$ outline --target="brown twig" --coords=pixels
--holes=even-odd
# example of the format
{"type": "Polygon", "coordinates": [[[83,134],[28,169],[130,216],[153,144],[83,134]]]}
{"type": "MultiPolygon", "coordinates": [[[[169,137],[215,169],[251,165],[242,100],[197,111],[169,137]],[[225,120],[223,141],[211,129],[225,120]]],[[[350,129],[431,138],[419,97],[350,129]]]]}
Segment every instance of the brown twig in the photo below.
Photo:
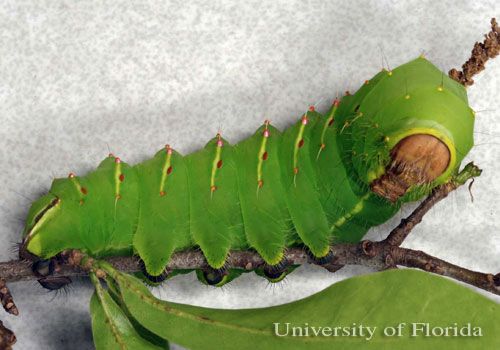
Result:
{"type": "Polygon", "coordinates": [[[12,345],[16,343],[16,338],[13,332],[4,326],[2,321],[0,321],[0,349],[5,350],[10,350],[12,349],[12,345]]]}
{"type": "Polygon", "coordinates": [[[421,222],[424,215],[438,202],[447,197],[449,193],[465,183],[468,179],[473,179],[481,174],[481,170],[472,163],[468,163],[464,168],[453,180],[438,187],[433,190],[432,194],[423,201],[420,204],[407,218],[402,219],[399,225],[391,231],[387,237],[383,242],[393,246],[400,246],[410,233],[415,226],[421,222]]]}
{"type": "Polygon", "coordinates": [[[19,313],[17,308],[14,302],[11,294],[10,291],[7,286],[5,281],[1,278],[0,279],[0,300],[3,307],[5,311],[9,313],[17,316],[19,313]]]}
{"type": "MultiPolygon", "coordinates": [[[[477,167],[470,163],[450,182],[436,188],[408,218],[404,219],[398,227],[393,230],[385,240],[379,242],[365,241],[354,244],[335,244],[330,248],[335,259],[323,267],[332,272],[345,265],[362,265],[381,270],[398,266],[403,266],[416,268],[450,277],[500,295],[500,274],[494,275],[469,270],[452,264],[422,252],[398,247],[432,206],[451,192],[471,179],[479,175],[481,171],[477,167]]],[[[201,251],[183,251],[173,255],[168,265],[167,270],[196,269],[209,267],[201,251]]],[[[33,274],[29,264],[17,260],[0,263],[0,277],[9,282],[32,279],[36,278],[33,274]]],[[[227,260],[226,268],[237,268],[251,270],[264,266],[265,262],[258,253],[251,251],[232,251],[227,260]]],[[[135,272],[140,271],[140,265],[137,259],[133,257],[115,257],[107,259],[115,268],[125,272],[135,272]]],[[[57,266],[55,276],[86,276],[87,272],[70,260],[57,266]]],[[[291,263],[297,265],[308,263],[314,263],[301,247],[287,249],[284,257],[291,263]]]]}
{"type": "MultiPolygon", "coordinates": [[[[337,265],[361,265],[381,270],[397,266],[411,267],[450,277],[496,294],[500,295],[500,274],[494,275],[469,270],[449,263],[420,251],[393,246],[383,242],[363,241],[358,243],[332,245],[331,250],[335,257],[333,263],[337,265]]],[[[191,269],[208,267],[201,251],[186,251],[173,254],[167,269],[191,269]]],[[[258,253],[250,251],[233,251],[227,259],[227,268],[252,269],[262,267],[265,263],[258,253]]],[[[6,270],[16,271],[16,277],[9,282],[36,278],[25,264],[21,264],[17,261],[0,263],[0,275],[6,270]]],[[[116,268],[124,272],[135,272],[140,271],[140,264],[136,258],[128,257],[114,257],[106,260],[116,268]]],[[[294,265],[299,265],[313,262],[303,248],[289,248],[284,256],[294,265]]],[[[87,276],[86,270],[68,265],[54,274],[57,276],[87,276]]]]}
{"type": "MultiPolygon", "coordinates": [[[[361,247],[362,251],[369,259],[373,260],[373,266],[381,269],[396,266],[402,266],[415,268],[452,278],[488,291],[494,294],[500,295],[500,273],[496,275],[474,271],[452,264],[421,251],[394,246],[389,245],[383,242],[379,242],[363,241],[361,247]]],[[[368,265],[366,262],[362,265],[368,265]]]]}
{"type": "Polygon", "coordinates": [[[491,22],[491,31],[485,35],[485,39],[482,43],[476,42],[471,53],[471,57],[462,66],[462,71],[458,71],[457,69],[451,69],[449,72],[449,77],[455,80],[466,87],[474,84],[473,76],[485,69],[485,64],[488,60],[497,56],[500,52],[500,29],[497,24],[496,19],[492,17],[491,22]]]}

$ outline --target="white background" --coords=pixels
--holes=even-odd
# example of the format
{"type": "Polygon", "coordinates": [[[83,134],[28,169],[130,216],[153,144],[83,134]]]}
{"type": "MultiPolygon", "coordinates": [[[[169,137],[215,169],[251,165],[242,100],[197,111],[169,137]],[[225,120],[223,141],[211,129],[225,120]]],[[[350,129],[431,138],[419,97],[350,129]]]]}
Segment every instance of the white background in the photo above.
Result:
{"type": "MultiPolygon", "coordinates": [[[[130,163],[136,163],[151,156],[167,142],[185,154],[198,149],[221,128],[225,137],[234,143],[248,136],[268,117],[279,129],[289,126],[312,103],[323,112],[339,92],[354,90],[382,68],[382,51],[393,68],[425,52],[426,56],[444,71],[460,66],[469,56],[473,43],[489,30],[489,18],[500,15],[499,1],[417,1],[271,1],[262,3],[258,1],[221,2],[217,1],[174,2],[88,1],[2,1],[0,8],[0,261],[15,258],[10,244],[19,241],[24,219],[31,201],[47,190],[53,177],[65,176],[71,171],[82,174],[92,169],[111,151],[130,163]]],[[[470,156],[485,172],[473,185],[474,203],[464,187],[436,206],[406,242],[405,246],[421,249],[468,268],[491,272],[500,272],[500,204],[496,201],[500,194],[500,145],[500,58],[490,63],[469,92],[471,106],[477,111],[476,146],[470,156]]],[[[74,283],[68,295],[47,294],[36,282],[12,284],[12,291],[22,314],[17,318],[1,313],[0,318],[18,334],[18,349],[93,349],[88,304],[92,290],[88,282],[74,283]]],[[[250,273],[219,290],[197,283],[193,274],[174,278],[156,292],[166,299],[208,306],[232,308],[272,305],[307,296],[351,275],[370,272],[363,268],[347,268],[333,275],[315,267],[307,266],[299,269],[279,285],[272,285],[250,273]]],[[[369,232],[369,238],[380,239],[411,210],[409,205],[387,224],[369,232]]]]}

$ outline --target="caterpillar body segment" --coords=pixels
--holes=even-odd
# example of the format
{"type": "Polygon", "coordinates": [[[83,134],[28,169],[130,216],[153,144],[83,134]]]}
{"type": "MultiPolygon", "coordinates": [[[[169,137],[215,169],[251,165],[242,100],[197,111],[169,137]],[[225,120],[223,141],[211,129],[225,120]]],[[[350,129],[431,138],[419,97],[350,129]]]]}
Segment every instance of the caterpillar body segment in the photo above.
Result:
{"type": "MultiPolygon", "coordinates": [[[[386,72],[383,70],[377,74],[371,79],[364,83],[357,92],[353,96],[346,91],[346,96],[343,97],[337,111],[337,117],[333,126],[335,130],[337,143],[342,160],[347,172],[350,184],[356,194],[363,196],[367,190],[366,183],[361,179],[366,174],[358,174],[355,165],[356,159],[360,157],[359,150],[354,149],[354,144],[358,139],[354,135],[357,129],[356,127],[358,123],[365,125],[370,118],[360,110],[361,103],[365,98],[373,89],[385,76],[386,72]]],[[[362,139],[358,141],[364,142],[362,139]]]]}
{"type": "Polygon", "coordinates": [[[144,262],[146,272],[153,276],[161,275],[172,253],[177,250],[181,250],[192,246],[192,239],[190,233],[190,217],[189,192],[186,159],[167,145],[165,149],[161,150],[151,159],[136,165],[137,176],[142,180],[138,183],[140,194],[137,227],[133,240],[134,249],[144,262]]]}
{"type": "Polygon", "coordinates": [[[283,133],[280,152],[280,162],[282,178],[282,184],[285,190],[285,199],[292,221],[301,240],[316,257],[323,257],[329,253],[330,236],[327,218],[319,199],[317,191],[316,175],[310,153],[311,141],[310,135],[314,125],[320,121],[320,113],[309,111],[301,117],[299,121],[283,133]]]}
{"type": "Polygon", "coordinates": [[[238,276],[242,271],[225,271],[224,265],[230,250],[255,249],[268,264],[259,274],[274,282],[280,280],[293,269],[282,261],[284,250],[291,246],[304,245],[318,262],[329,257],[329,245],[333,242],[356,242],[373,226],[384,222],[393,216],[403,202],[418,199],[439,184],[448,181],[472,146],[474,118],[463,86],[450,79],[424,58],[419,58],[390,71],[384,70],[362,85],[356,93],[335,101],[329,111],[323,115],[311,109],[287,130],[280,132],[266,122],[249,138],[232,146],[218,134],[199,151],[183,157],[168,146],[150,159],[131,167],[114,156],[107,157],[96,170],[81,178],[72,174],[68,178],[55,180],[48,194],[33,203],[28,216],[22,249],[42,258],[50,258],[66,249],[79,249],[92,256],[137,254],[143,261],[146,275],[157,281],[163,279],[169,259],[175,251],[200,247],[211,269],[197,272],[203,283],[219,286],[238,276]]]}
{"type": "Polygon", "coordinates": [[[193,240],[203,251],[209,265],[216,269],[222,268],[230,249],[243,249],[247,248],[244,232],[243,221],[238,193],[237,172],[234,156],[234,148],[218,135],[207,143],[205,148],[186,157],[188,165],[188,178],[190,197],[190,229],[193,240]]]}
{"type": "Polygon", "coordinates": [[[239,196],[246,240],[249,246],[254,248],[270,266],[277,264],[282,260],[284,248],[298,242],[298,238],[295,234],[294,227],[285,201],[286,191],[282,184],[280,159],[281,133],[267,122],[259,128],[253,136],[235,145],[235,149],[237,164],[239,196]]]}
{"type": "Polygon", "coordinates": [[[333,106],[327,114],[321,118],[312,131],[311,144],[311,159],[316,158],[314,162],[318,188],[317,192],[328,221],[330,235],[335,241],[354,242],[359,240],[371,226],[384,222],[393,215],[399,209],[399,203],[393,204],[374,194],[365,186],[363,193],[357,182],[350,178],[339,147],[337,145],[339,134],[335,126],[339,115],[338,102],[334,102],[333,106]]]}

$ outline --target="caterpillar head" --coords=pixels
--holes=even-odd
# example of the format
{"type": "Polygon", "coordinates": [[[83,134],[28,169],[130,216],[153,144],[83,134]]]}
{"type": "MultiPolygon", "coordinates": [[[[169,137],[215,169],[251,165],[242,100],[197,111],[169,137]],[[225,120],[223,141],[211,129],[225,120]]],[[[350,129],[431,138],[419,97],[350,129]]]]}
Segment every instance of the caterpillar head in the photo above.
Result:
{"type": "Polygon", "coordinates": [[[413,134],[402,139],[391,151],[391,160],[386,169],[384,174],[372,182],[370,186],[372,191],[385,198],[393,202],[397,201],[400,197],[404,196],[411,186],[425,185],[430,184],[443,174],[450,165],[451,155],[450,150],[446,144],[438,138],[429,134],[421,133],[423,134],[413,134]]]}
{"type": "Polygon", "coordinates": [[[392,202],[416,200],[426,194],[433,188],[449,180],[473,145],[474,113],[468,104],[465,87],[451,79],[422,56],[391,71],[383,71],[373,78],[373,82],[361,88],[352,98],[349,112],[361,114],[352,127],[352,138],[355,152],[367,154],[367,159],[353,158],[353,166],[364,183],[368,185],[372,191],[392,202]]]}

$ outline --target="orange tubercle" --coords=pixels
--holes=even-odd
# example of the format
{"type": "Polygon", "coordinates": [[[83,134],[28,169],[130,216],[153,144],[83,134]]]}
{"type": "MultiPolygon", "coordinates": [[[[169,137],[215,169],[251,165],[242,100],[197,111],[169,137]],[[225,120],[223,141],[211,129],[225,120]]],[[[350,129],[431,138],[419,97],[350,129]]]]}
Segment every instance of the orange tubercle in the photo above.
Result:
{"type": "Polygon", "coordinates": [[[172,150],[171,146],[168,144],[165,146],[166,153],[169,155],[171,155],[173,151],[172,150]]]}

